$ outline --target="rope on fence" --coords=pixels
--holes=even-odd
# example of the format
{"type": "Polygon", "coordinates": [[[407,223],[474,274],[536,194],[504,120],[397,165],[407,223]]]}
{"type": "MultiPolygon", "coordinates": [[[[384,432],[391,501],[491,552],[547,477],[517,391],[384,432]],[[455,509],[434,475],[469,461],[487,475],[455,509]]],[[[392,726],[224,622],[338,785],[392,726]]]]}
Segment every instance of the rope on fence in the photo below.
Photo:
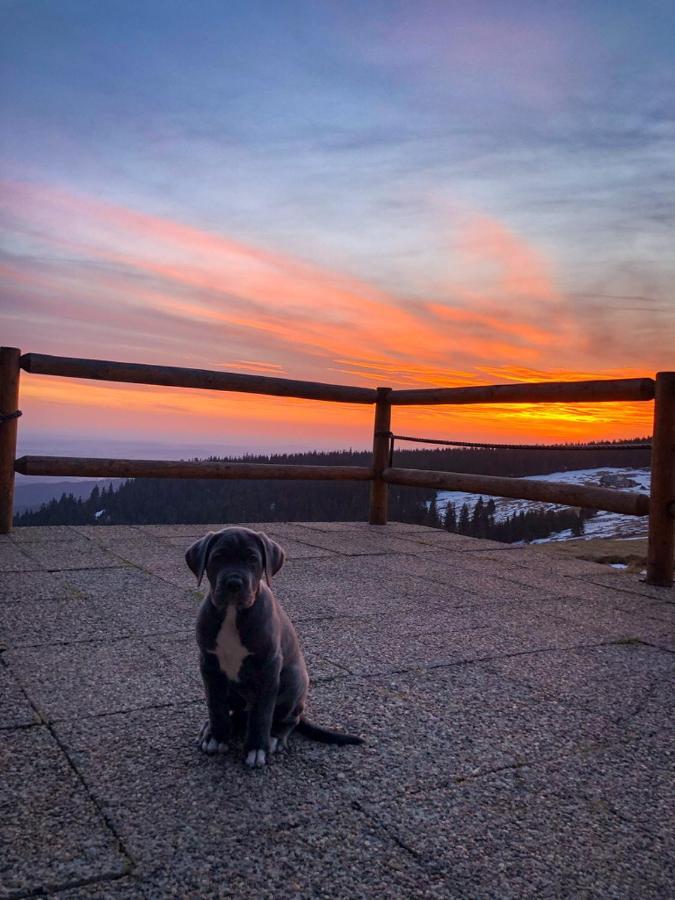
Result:
{"type": "Polygon", "coordinates": [[[584,451],[603,450],[626,450],[651,449],[651,442],[632,444],[605,444],[601,443],[583,444],[510,444],[488,443],[424,438],[394,434],[390,432],[389,436],[392,442],[399,440],[410,442],[425,443],[461,447],[468,447],[486,449],[533,450],[558,450],[575,451],[580,450],[584,451]]]}

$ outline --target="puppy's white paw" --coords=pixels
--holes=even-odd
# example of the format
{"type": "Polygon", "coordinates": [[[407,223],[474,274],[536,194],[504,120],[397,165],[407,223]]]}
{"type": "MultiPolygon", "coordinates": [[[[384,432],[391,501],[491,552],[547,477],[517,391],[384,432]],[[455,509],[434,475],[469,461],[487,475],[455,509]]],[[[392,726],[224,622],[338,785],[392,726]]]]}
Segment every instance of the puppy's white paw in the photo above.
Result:
{"type": "Polygon", "coordinates": [[[209,755],[226,753],[228,748],[226,742],[218,742],[212,737],[207,740],[203,740],[201,744],[201,750],[209,755]]]}
{"type": "Polygon", "coordinates": [[[267,761],[267,756],[266,751],[262,749],[252,750],[246,755],[245,764],[251,768],[263,767],[267,761]]]}
{"type": "Polygon", "coordinates": [[[220,741],[213,737],[211,730],[210,724],[208,721],[202,728],[196,742],[201,751],[209,755],[222,754],[227,752],[228,746],[226,742],[220,741]]]}
{"type": "Polygon", "coordinates": [[[270,737],[270,753],[272,754],[276,753],[279,748],[279,739],[275,737],[270,737]]]}

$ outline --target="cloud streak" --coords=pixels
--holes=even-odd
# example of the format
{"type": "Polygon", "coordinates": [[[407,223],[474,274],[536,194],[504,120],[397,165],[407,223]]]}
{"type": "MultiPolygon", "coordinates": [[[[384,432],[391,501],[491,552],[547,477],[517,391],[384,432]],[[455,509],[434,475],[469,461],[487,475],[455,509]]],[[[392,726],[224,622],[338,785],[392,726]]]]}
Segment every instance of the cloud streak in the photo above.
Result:
{"type": "MultiPolygon", "coordinates": [[[[13,330],[24,349],[78,355],[146,361],[263,372],[320,380],[351,379],[354,383],[426,386],[485,383],[487,376],[500,381],[519,380],[523,372],[513,368],[514,361],[534,367],[545,381],[552,377],[551,361],[565,378],[573,377],[573,361],[588,354],[575,315],[556,286],[550,261],[538,249],[495,217],[471,209],[455,216],[449,250],[457,276],[427,297],[402,297],[369,281],[248,242],[47,185],[5,183],[1,208],[12,234],[2,267],[9,322],[25,324],[13,330]]],[[[28,399],[44,412],[48,404],[94,406],[101,403],[117,417],[133,396],[150,415],[166,422],[190,409],[210,435],[216,418],[228,417],[240,432],[257,417],[288,428],[306,428],[314,419],[275,401],[226,397],[216,401],[182,397],[169,408],[156,392],[96,388],[80,385],[77,390],[39,380],[28,389],[28,399]]],[[[609,414],[595,407],[576,417],[571,410],[553,407],[539,415],[511,407],[452,410],[452,427],[468,433],[561,435],[561,428],[576,438],[580,422],[594,438],[645,422],[640,413],[627,409],[609,414]]],[[[364,425],[362,410],[346,413],[343,433],[355,441],[364,425]]],[[[407,427],[439,423],[439,411],[407,411],[407,427]]],[[[316,422],[331,418],[322,410],[316,422]]]]}

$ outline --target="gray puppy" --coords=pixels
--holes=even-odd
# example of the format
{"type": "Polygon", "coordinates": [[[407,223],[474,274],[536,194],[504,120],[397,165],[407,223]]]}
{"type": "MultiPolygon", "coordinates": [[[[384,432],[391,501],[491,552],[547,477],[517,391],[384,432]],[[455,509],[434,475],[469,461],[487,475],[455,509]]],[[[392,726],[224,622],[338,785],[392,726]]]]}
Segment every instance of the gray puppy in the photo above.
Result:
{"type": "Polygon", "coordinates": [[[360,744],[361,738],[330,731],[309,723],[303,716],[309,685],[307,670],[294,627],[270,589],[271,577],[282,567],[285,557],[283,549],[263,533],[240,527],[229,527],[217,532],[209,532],[186,551],[186,563],[201,583],[205,571],[211,588],[200,607],[197,624],[197,640],[200,650],[200,669],[204,683],[209,716],[199,735],[198,744],[207,754],[224,753],[233,731],[245,729],[245,763],[251,767],[264,767],[270,754],[286,746],[289,735],[295,729],[310,738],[331,744],[360,744]]]}

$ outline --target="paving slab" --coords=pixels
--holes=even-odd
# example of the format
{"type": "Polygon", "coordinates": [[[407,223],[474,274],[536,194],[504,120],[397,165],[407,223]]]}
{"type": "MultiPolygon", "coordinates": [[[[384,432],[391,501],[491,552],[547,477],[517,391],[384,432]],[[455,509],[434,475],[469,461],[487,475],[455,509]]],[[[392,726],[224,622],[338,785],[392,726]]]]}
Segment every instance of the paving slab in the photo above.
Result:
{"type": "Polygon", "coordinates": [[[439,529],[429,528],[423,532],[409,535],[408,539],[416,544],[419,553],[429,549],[443,549],[449,551],[458,551],[484,552],[494,550],[509,552],[514,546],[486,539],[477,539],[439,529]]]}
{"type": "Polygon", "coordinates": [[[373,534],[362,530],[357,533],[338,531],[329,534],[306,528],[303,533],[298,533],[294,539],[310,547],[325,549],[332,552],[350,556],[376,555],[414,552],[418,546],[409,535],[386,533],[373,534]]]}
{"type": "Polygon", "coordinates": [[[429,866],[445,876],[441,895],[453,897],[537,898],[546,897],[666,897],[672,885],[672,867],[661,839],[625,823],[606,802],[595,802],[558,786],[558,768],[553,765],[540,774],[525,769],[496,773],[431,792],[363,806],[380,822],[388,826],[401,842],[415,851],[429,866]]]}
{"type": "Polygon", "coordinates": [[[489,661],[486,668],[515,682],[527,685],[567,704],[590,709],[602,709],[608,718],[649,732],[663,728],[672,727],[672,714],[675,710],[672,686],[675,673],[675,655],[638,642],[571,650],[557,650],[489,661]]]}
{"type": "Polygon", "coordinates": [[[116,711],[192,701],[201,697],[202,691],[197,669],[185,670],[179,660],[175,662],[152,647],[148,639],[122,639],[13,649],[5,651],[4,659],[32,702],[47,721],[73,717],[103,715],[116,711]]]}
{"type": "Polygon", "coordinates": [[[675,602],[675,586],[670,588],[651,585],[646,584],[643,576],[625,572],[618,572],[611,570],[596,573],[591,576],[591,580],[596,584],[613,588],[620,592],[661,601],[675,602]]]}
{"type": "Polygon", "coordinates": [[[39,720],[37,713],[31,705],[25,693],[7,666],[0,662],[0,729],[4,730],[36,724],[39,720]]]}
{"type": "Polygon", "coordinates": [[[95,599],[121,598],[132,604],[144,604],[154,601],[170,606],[192,605],[195,615],[202,594],[197,588],[196,581],[191,572],[192,583],[190,589],[182,589],[161,577],[128,565],[111,568],[70,571],[64,574],[68,587],[79,596],[95,599]]]}
{"type": "Polygon", "coordinates": [[[611,738],[618,740],[625,732],[599,711],[572,709],[524,685],[518,685],[476,665],[466,664],[445,669],[372,678],[342,679],[318,683],[311,692],[308,713],[311,720],[363,736],[367,742],[354,753],[343,753],[340,747],[325,748],[302,741],[301,752],[324,767],[324,781],[334,781],[354,799],[387,798],[403,794],[408,796],[496,769],[566,756],[591,746],[602,746],[611,738]]]}
{"type": "Polygon", "coordinates": [[[101,596],[95,599],[83,597],[45,601],[23,601],[21,615],[17,617],[15,605],[0,606],[0,648],[34,647],[107,640],[189,630],[194,630],[194,621],[198,604],[185,592],[186,601],[169,605],[159,598],[142,602],[135,596],[101,596]]]}
{"type": "Polygon", "coordinates": [[[126,540],[130,540],[143,534],[140,526],[126,525],[75,525],[69,526],[71,530],[100,544],[105,546],[107,542],[121,538],[126,540]]]}
{"type": "Polygon", "coordinates": [[[130,861],[114,833],[109,827],[51,734],[43,726],[0,733],[1,766],[3,773],[3,797],[1,805],[0,826],[3,842],[3,859],[0,871],[0,897],[24,896],[87,880],[123,874],[129,867],[130,861]]]}
{"type": "MultiPolygon", "coordinates": [[[[389,561],[369,557],[369,562],[377,571],[382,572],[385,563],[391,572],[400,574],[413,575],[429,583],[440,585],[446,590],[464,590],[473,597],[478,594],[488,598],[521,600],[530,599],[540,599],[551,594],[551,583],[544,587],[518,583],[503,576],[503,567],[494,561],[481,565],[480,561],[476,562],[475,554],[434,553],[430,554],[414,555],[398,554],[389,561]]],[[[558,584],[553,584],[553,591],[565,592],[558,584]]]]}
{"type": "Polygon", "coordinates": [[[11,604],[22,603],[27,600],[45,600],[54,598],[74,597],[73,587],[69,586],[65,573],[57,572],[33,571],[29,572],[15,571],[10,572],[5,571],[0,579],[0,604],[11,604]]]}
{"type": "Polygon", "coordinates": [[[413,523],[389,522],[386,526],[374,525],[362,521],[354,522],[316,522],[294,523],[298,527],[314,531],[315,530],[328,533],[338,532],[369,533],[376,535],[381,534],[383,530],[399,534],[434,534],[436,530],[427,526],[413,523]]]}
{"type": "Polygon", "coordinates": [[[111,554],[94,542],[84,539],[79,540],[24,542],[21,549],[34,563],[33,567],[49,570],[60,571],[75,569],[113,567],[119,566],[120,562],[111,554]]]}
{"type": "Polygon", "coordinates": [[[27,554],[23,548],[11,539],[6,541],[0,542],[0,573],[43,570],[45,567],[36,561],[32,555],[27,554]]]}
{"type": "Polygon", "coordinates": [[[11,533],[11,540],[19,544],[26,542],[30,543],[34,542],[45,541],[51,542],[55,540],[62,541],[81,541],[84,535],[73,526],[41,526],[19,527],[13,529],[11,533]]]}
{"type": "Polygon", "coordinates": [[[171,546],[166,539],[154,539],[145,535],[140,535],[132,540],[128,538],[112,540],[104,545],[106,552],[116,558],[118,565],[131,565],[145,570],[152,564],[157,566],[170,565],[178,560],[184,560],[184,553],[171,546]]]}

